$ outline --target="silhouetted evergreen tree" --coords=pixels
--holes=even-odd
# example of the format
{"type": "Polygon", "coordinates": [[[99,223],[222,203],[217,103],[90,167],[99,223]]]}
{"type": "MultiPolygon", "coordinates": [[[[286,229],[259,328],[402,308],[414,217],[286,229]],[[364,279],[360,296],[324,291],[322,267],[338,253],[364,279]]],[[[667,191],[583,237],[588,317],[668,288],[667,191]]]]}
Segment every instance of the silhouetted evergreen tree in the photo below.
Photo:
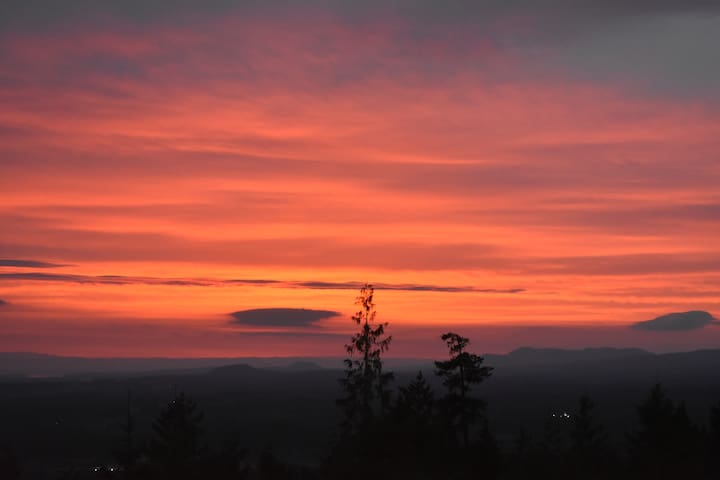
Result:
{"type": "Polygon", "coordinates": [[[434,392],[423,376],[420,370],[414,380],[406,386],[399,389],[396,410],[398,416],[404,421],[406,420],[415,424],[422,424],[427,423],[432,419],[434,403],[435,403],[434,392]]]}
{"type": "Polygon", "coordinates": [[[377,323],[374,300],[374,290],[371,284],[365,284],[355,302],[361,309],[351,318],[361,329],[352,337],[350,343],[345,346],[348,357],[344,360],[345,368],[345,377],[340,380],[344,396],[336,401],[343,411],[340,436],[326,465],[328,469],[330,478],[366,478],[371,475],[378,479],[379,472],[387,472],[395,452],[389,446],[391,427],[388,421],[388,415],[391,405],[391,393],[389,386],[394,374],[383,370],[382,354],[388,350],[393,337],[386,334],[387,323],[377,323]]]}
{"type": "Polygon", "coordinates": [[[592,478],[596,478],[602,475],[607,475],[609,469],[610,453],[608,448],[607,437],[602,427],[598,424],[593,415],[595,406],[591,399],[585,395],[581,395],[579,402],[578,410],[571,415],[570,448],[570,462],[575,475],[584,474],[592,478]]]}
{"type": "Polygon", "coordinates": [[[393,447],[394,453],[393,457],[395,464],[393,472],[396,478],[400,476],[406,476],[410,478],[435,478],[432,473],[440,473],[443,466],[439,460],[439,451],[443,446],[441,439],[443,431],[435,413],[435,400],[433,390],[424,377],[421,371],[407,386],[400,387],[395,405],[389,444],[393,447]]]}
{"type": "Polygon", "coordinates": [[[136,442],[135,435],[135,421],[131,409],[131,392],[128,388],[127,395],[126,415],[125,422],[121,425],[122,437],[120,447],[113,453],[120,466],[122,466],[124,472],[132,472],[134,468],[141,451],[136,442]]]}
{"type": "Polygon", "coordinates": [[[492,367],[482,366],[483,357],[467,352],[466,349],[469,343],[468,339],[452,332],[442,334],[441,339],[445,342],[449,350],[450,359],[446,361],[435,361],[436,374],[443,379],[443,384],[447,389],[447,393],[442,400],[443,410],[451,427],[461,435],[463,447],[468,448],[470,444],[470,429],[486,406],[485,402],[480,399],[470,395],[472,386],[480,383],[492,373],[492,367]]]}
{"type": "Polygon", "coordinates": [[[201,454],[199,441],[202,431],[201,424],[204,415],[199,411],[196,403],[188,398],[182,393],[176,394],[169,404],[163,409],[160,415],[153,424],[153,437],[151,443],[150,455],[153,462],[161,466],[168,478],[195,478],[200,452],[201,454]]]}
{"type": "Polygon", "coordinates": [[[570,415],[567,412],[557,411],[547,415],[545,419],[542,439],[538,446],[533,468],[535,475],[541,478],[563,479],[567,478],[569,470],[567,459],[567,455],[570,448],[570,434],[572,427],[570,415]]]}
{"type": "Polygon", "coordinates": [[[390,404],[390,390],[388,386],[394,377],[392,373],[383,371],[382,354],[389,349],[392,337],[385,333],[388,323],[377,323],[375,305],[373,301],[374,290],[371,284],[365,284],[355,302],[361,308],[351,319],[360,327],[360,331],[353,335],[350,343],[346,345],[346,353],[350,356],[344,360],[346,369],[345,376],[341,381],[345,396],[337,401],[344,413],[343,432],[347,435],[352,435],[371,422],[374,418],[385,414],[390,404]]]}
{"type": "Polygon", "coordinates": [[[572,450],[578,455],[583,456],[597,449],[598,445],[604,443],[605,437],[602,433],[602,428],[598,425],[593,417],[594,404],[588,396],[584,395],[580,397],[578,410],[571,416],[572,424],[571,438],[572,442],[572,450]]]}
{"type": "Polygon", "coordinates": [[[689,478],[696,478],[702,475],[702,450],[699,431],[691,422],[682,403],[676,408],[666,394],[660,384],[655,384],[645,401],[637,407],[639,429],[629,435],[633,473],[660,479],[665,478],[674,478],[679,475],[689,478]]]}
{"type": "Polygon", "coordinates": [[[680,462],[689,463],[701,464],[703,445],[702,431],[691,421],[687,412],[685,403],[683,400],[676,408],[673,415],[672,428],[672,434],[676,444],[675,449],[677,455],[680,462]]]}

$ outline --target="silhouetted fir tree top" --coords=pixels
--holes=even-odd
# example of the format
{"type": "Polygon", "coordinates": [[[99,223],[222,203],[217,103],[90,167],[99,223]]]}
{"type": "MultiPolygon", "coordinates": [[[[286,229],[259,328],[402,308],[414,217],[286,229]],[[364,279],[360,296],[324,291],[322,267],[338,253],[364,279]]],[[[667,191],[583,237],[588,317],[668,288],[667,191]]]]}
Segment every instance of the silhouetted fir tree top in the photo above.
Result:
{"type": "Polygon", "coordinates": [[[443,384],[447,389],[447,393],[442,401],[449,422],[461,430],[464,446],[469,447],[469,428],[485,405],[482,400],[469,396],[472,385],[478,384],[491,375],[493,368],[481,365],[484,360],[481,356],[467,352],[466,349],[469,344],[469,339],[452,332],[442,334],[441,338],[446,344],[449,351],[450,359],[446,361],[435,361],[436,374],[443,379],[443,384]]]}
{"type": "Polygon", "coordinates": [[[702,468],[702,449],[700,432],[690,421],[683,402],[676,408],[666,395],[660,384],[655,384],[645,401],[637,407],[640,428],[628,436],[631,443],[631,456],[635,468],[646,474],[655,475],[659,478],[668,478],[681,473],[692,476],[699,473],[702,468]]]}
{"type": "Polygon", "coordinates": [[[114,453],[115,457],[121,466],[127,471],[131,470],[136,462],[141,452],[135,442],[135,420],[132,414],[131,407],[131,393],[128,388],[127,395],[126,417],[125,422],[121,425],[122,437],[121,443],[114,453]]]}
{"type": "Polygon", "coordinates": [[[153,436],[150,453],[153,459],[162,463],[172,469],[181,468],[200,454],[199,439],[202,433],[201,423],[203,419],[203,413],[199,411],[196,403],[188,398],[182,392],[177,394],[163,410],[152,426],[153,436]]]}
{"type": "Polygon", "coordinates": [[[594,416],[595,405],[587,395],[582,395],[579,400],[579,404],[577,410],[571,414],[570,444],[568,460],[574,476],[578,478],[583,477],[591,479],[598,478],[612,478],[610,463],[612,463],[613,455],[607,435],[602,427],[596,420],[594,416]]]}
{"type": "Polygon", "coordinates": [[[421,371],[419,371],[414,380],[405,387],[399,389],[396,409],[402,420],[411,420],[417,422],[428,422],[431,416],[434,404],[434,393],[432,389],[425,379],[421,371]]]}
{"type": "Polygon", "coordinates": [[[382,354],[388,350],[393,337],[385,333],[388,323],[378,323],[375,319],[374,288],[369,284],[365,284],[355,302],[361,308],[351,319],[360,327],[360,331],[353,335],[349,344],[345,345],[348,356],[344,361],[346,367],[345,378],[339,380],[346,395],[336,402],[343,408],[345,416],[343,427],[346,433],[352,434],[377,416],[382,416],[389,407],[391,391],[388,387],[393,378],[393,373],[383,371],[382,354]]]}
{"type": "Polygon", "coordinates": [[[701,430],[693,424],[687,412],[685,401],[681,401],[674,412],[671,427],[672,436],[675,440],[675,450],[678,451],[678,454],[688,458],[696,457],[702,449],[701,430]]]}
{"type": "Polygon", "coordinates": [[[407,385],[399,388],[398,394],[394,409],[390,434],[385,442],[392,451],[392,456],[395,467],[393,471],[397,473],[394,478],[404,475],[408,478],[437,478],[434,476],[428,477],[430,471],[442,471],[443,466],[439,460],[440,452],[443,448],[444,432],[440,423],[436,422],[434,392],[423,376],[422,372],[418,372],[415,378],[407,385]]]}
{"type": "Polygon", "coordinates": [[[602,427],[597,424],[593,416],[594,404],[588,396],[584,395],[580,397],[578,410],[571,416],[572,424],[572,429],[570,434],[572,444],[571,448],[576,455],[586,455],[594,452],[607,441],[607,437],[603,432],[602,427]]]}
{"type": "Polygon", "coordinates": [[[652,464],[657,470],[659,467],[658,461],[662,461],[663,456],[672,455],[671,447],[672,443],[671,434],[671,425],[674,412],[674,406],[672,402],[666,395],[660,383],[653,386],[644,402],[636,407],[640,428],[628,435],[631,445],[632,460],[637,468],[644,468],[643,466],[652,464]]]}
{"type": "Polygon", "coordinates": [[[644,402],[637,407],[637,413],[642,428],[646,431],[656,431],[662,428],[666,428],[671,417],[674,411],[674,406],[671,400],[667,396],[660,383],[654,385],[644,402]]]}
{"type": "Polygon", "coordinates": [[[436,374],[443,378],[443,384],[447,387],[451,394],[455,394],[460,396],[464,396],[471,390],[471,385],[479,383],[491,375],[493,367],[481,366],[484,360],[481,356],[464,351],[470,343],[468,339],[452,332],[447,332],[440,337],[446,344],[449,350],[450,360],[435,362],[436,369],[436,374]]]}

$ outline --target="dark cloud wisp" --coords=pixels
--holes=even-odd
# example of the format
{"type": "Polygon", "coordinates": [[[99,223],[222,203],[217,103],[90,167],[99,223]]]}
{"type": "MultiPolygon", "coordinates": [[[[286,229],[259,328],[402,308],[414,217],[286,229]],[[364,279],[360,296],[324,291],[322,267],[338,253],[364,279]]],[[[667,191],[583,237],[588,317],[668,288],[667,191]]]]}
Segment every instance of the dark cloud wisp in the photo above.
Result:
{"type": "Polygon", "coordinates": [[[247,310],[237,311],[230,314],[232,318],[231,323],[235,325],[252,326],[285,327],[305,327],[312,326],[318,321],[339,316],[342,314],[336,311],[292,308],[261,308],[247,310]]]}
{"type": "Polygon", "coordinates": [[[0,259],[0,267],[10,267],[33,268],[54,268],[68,266],[63,264],[57,264],[46,262],[32,260],[20,259],[0,259]]]}
{"type": "Polygon", "coordinates": [[[169,279],[146,277],[138,277],[115,275],[108,275],[94,276],[74,274],[60,274],[37,272],[13,272],[11,273],[0,273],[0,281],[5,280],[39,281],[90,284],[120,285],[135,284],[165,285],[184,286],[207,286],[217,284],[213,282],[191,279],[169,279]]]}
{"type": "MultiPolygon", "coordinates": [[[[266,287],[297,288],[324,290],[356,290],[364,286],[363,282],[288,281],[269,279],[228,279],[176,278],[142,277],[117,275],[104,275],[96,276],[73,274],[62,274],[38,272],[9,272],[0,274],[0,281],[7,280],[37,281],[116,285],[137,284],[179,286],[211,286],[228,285],[266,287]]],[[[378,290],[413,291],[454,293],[486,293],[515,294],[525,292],[523,288],[498,289],[467,286],[458,286],[415,284],[392,284],[378,283],[373,286],[378,290]]]]}
{"type": "Polygon", "coordinates": [[[689,311],[687,312],[678,312],[660,316],[654,319],[635,323],[630,328],[649,331],[687,331],[701,329],[709,325],[719,325],[720,321],[714,318],[710,313],[703,311],[689,311]]]}
{"type": "MultiPolygon", "coordinates": [[[[503,289],[479,288],[468,286],[447,286],[416,284],[395,284],[377,283],[372,285],[377,290],[416,291],[441,292],[451,293],[456,292],[501,293],[522,293],[526,289],[519,288],[503,289]]],[[[313,281],[304,281],[300,282],[292,282],[294,286],[302,288],[317,289],[356,290],[362,288],[364,282],[335,282],[313,281]]]]}

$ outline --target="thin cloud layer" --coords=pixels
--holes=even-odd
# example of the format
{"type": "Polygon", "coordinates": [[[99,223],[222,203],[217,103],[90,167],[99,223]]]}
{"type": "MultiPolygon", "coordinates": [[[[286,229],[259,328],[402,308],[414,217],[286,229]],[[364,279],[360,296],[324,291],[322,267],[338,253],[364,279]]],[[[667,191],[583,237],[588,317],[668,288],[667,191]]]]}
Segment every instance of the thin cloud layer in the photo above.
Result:
{"type": "Polygon", "coordinates": [[[313,326],[318,322],[322,320],[340,316],[340,312],[325,310],[319,310],[295,308],[261,308],[234,312],[230,314],[233,318],[231,323],[236,325],[266,327],[306,327],[313,326]]]}
{"type": "Polygon", "coordinates": [[[632,328],[640,330],[653,331],[676,332],[681,331],[698,330],[710,325],[716,325],[720,324],[710,313],[703,311],[689,311],[687,312],[680,312],[667,314],[651,320],[638,322],[632,325],[632,328]]]}
{"type": "Polygon", "coordinates": [[[68,265],[31,260],[13,259],[0,259],[0,267],[11,267],[34,268],[40,268],[38,269],[64,267],[68,265]]]}
{"type": "MultiPolygon", "coordinates": [[[[118,285],[157,285],[202,287],[227,285],[232,286],[240,286],[244,285],[257,287],[294,288],[320,290],[359,290],[365,282],[292,281],[271,279],[214,279],[170,278],[112,275],[104,275],[96,276],[76,274],[64,274],[37,272],[12,272],[10,273],[0,273],[0,282],[21,280],[28,281],[77,283],[83,284],[118,285]]],[[[374,287],[379,290],[457,293],[488,293],[509,294],[522,293],[527,290],[523,288],[496,289],[492,288],[482,288],[470,286],[454,286],[411,284],[397,284],[377,283],[374,287]]]]}

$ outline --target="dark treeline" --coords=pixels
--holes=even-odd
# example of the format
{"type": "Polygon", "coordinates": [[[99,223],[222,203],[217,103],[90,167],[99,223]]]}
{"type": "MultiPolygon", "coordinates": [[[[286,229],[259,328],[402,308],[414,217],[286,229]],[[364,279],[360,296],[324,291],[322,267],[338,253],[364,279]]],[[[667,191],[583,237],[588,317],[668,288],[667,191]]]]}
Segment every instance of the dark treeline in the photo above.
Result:
{"type": "MultiPolygon", "coordinates": [[[[387,330],[388,324],[377,322],[372,286],[366,284],[356,301],[360,309],[352,318],[359,329],[346,346],[345,375],[339,380],[343,395],[335,401],[343,416],[323,463],[314,467],[290,465],[277,457],[269,446],[251,459],[247,445],[230,442],[210,449],[204,441],[204,416],[200,406],[183,392],[178,392],[158,414],[148,438],[139,438],[128,391],[127,415],[111,452],[117,464],[82,470],[69,468],[57,478],[66,479],[230,479],[349,479],[565,479],[668,479],[673,478],[720,479],[720,402],[711,408],[709,425],[693,424],[683,402],[672,401],[659,383],[654,385],[636,408],[637,425],[627,430],[623,444],[612,442],[602,424],[596,419],[594,401],[581,393],[574,411],[554,413],[547,418],[543,433],[534,437],[525,430],[518,431],[512,442],[500,443],[493,434],[491,409],[478,394],[478,386],[493,375],[493,368],[484,364],[484,358],[471,352],[469,339],[450,331],[440,336],[448,350],[447,358],[435,362],[435,374],[443,386],[435,390],[421,371],[408,384],[393,388],[394,374],[384,369],[383,356],[393,341],[387,330]]],[[[24,479],[20,463],[10,447],[0,447],[0,480],[24,479]]]]}

